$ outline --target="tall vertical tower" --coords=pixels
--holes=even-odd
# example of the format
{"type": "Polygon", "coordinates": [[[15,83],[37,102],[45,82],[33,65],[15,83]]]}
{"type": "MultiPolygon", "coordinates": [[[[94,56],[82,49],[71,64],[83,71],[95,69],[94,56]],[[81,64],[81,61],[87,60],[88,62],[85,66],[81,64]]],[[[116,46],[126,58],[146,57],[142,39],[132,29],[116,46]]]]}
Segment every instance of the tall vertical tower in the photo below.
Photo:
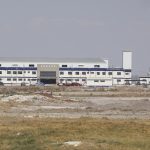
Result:
{"type": "Polygon", "coordinates": [[[123,51],[123,69],[132,69],[132,52],[130,51],[123,51]]]}

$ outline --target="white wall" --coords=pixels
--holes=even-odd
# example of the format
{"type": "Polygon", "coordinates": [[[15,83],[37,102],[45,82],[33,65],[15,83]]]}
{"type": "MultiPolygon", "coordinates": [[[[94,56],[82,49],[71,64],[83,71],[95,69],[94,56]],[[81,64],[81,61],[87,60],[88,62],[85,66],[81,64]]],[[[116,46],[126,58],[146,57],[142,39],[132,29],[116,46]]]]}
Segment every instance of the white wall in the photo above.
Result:
{"type": "Polygon", "coordinates": [[[123,69],[132,69],[132,52],[130,51],[123,51],[123,69]]]}

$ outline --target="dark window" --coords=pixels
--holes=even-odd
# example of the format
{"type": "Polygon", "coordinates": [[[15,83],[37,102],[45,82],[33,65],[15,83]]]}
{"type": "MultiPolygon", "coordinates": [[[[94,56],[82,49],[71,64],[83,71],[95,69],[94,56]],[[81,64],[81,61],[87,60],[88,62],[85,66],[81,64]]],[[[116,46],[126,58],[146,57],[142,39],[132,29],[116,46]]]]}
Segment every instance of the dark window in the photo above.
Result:
{"type": "Polygon", "coordinates": [[[0,71],[0,74],[2,74],[2,71],[0,71]]]}
{"type": "Polygon", "coordinates": [[[35,75],[36,73],[36,71],[32,71],[32,74],[35,75]]]}
{"type": "Polygon", "coordinates": [[[0,68],[2,66],[0,63],[0,68]]]}
{"type": "Polygon", "coordinates": [[[80,67],[84,67],[84,65],[77,65],[80,67]]]}
{"type": "Polygon", "coordinates": [[[79,75],[79,72],[75,72],[75,75],[79,75]]]}
{"type": "Polygon", "coordinates": [[[23,72],[26,73],[26,71],[23,72]]]}
{"type": "Polygon", "coordinates": [[[34,64],[29,64],[29,67],[34,67],[34,64]]]}
{"type": "Polygon", "coordinates": [[[67,79],[67,81],[72,81],[72,79],[67,79]]]}
{"type": "Polygon", "coordinates": [[[60,75],[64,75],[64,72],[60,72],[60,75]]]}
{"type": "Polygon", "coordinates": [[[22,78],[19,78],[18,81],[22,81],[22,78]]]}
{"type": "Polygon", "coordinates": [[[94,80],[94,82],[99,82],[99,80],[94,80]]]}
{"type": "Polygon", "coordinates": [[[17,74],[17,71],[13,71],[13,74],[17,74]]]}
{"type": "Polygon", "coordinates": [[[13,78],[13,81],[17,81],[17,78],[13,78]]]}
{"type": "Polygon", "coordinates": [[[105,80],[100,80],[100,82],[105,82],[105,80]]]}
{"type": "Polygon", "coordinates": [[[62,65],[62,67],[67,67],[67,65],[62,65]]]}
{"type": "Polygon", "coordinates": [[[72,72],[68,72],[68,75],[72,75],[72,72]]]}
{"type": "Polygon", "coordinates": [[[56,77],[56,71],[41,71],[40,74],[41,77],[56,77]]]}
{"type": "Polygon", "coordinates": [[[121,75],[121,72],[117,72],[117,75],[121,75]]]}
{"type": "Polygon", "coordinates": [[[80,80],[79,79],[75,79],[76,82],[80,80]]]}
{"type": "Polygon", "coordinates": [[[86,72],[82,72],[82,75],[86,75],[86,72]]]}
{"type": "Polygon", "coordinates": [[[18,74],[22,74],[22,71],[18,71],[18,74]]]}
{"type": "Polygon", "coordinates": [[[94,72],[90,72],[90,74],[94,74],[94,72]]]}
{"type": "Polygon", "coordinates": [[[129,73],[125,73],[125,75],[129,75],[129,73]]]}
{"type": "Polygon", "coordinates": [[[7,78],[7,81],[11,81],[11,78],[7,78]]]}
{"type": "Polygon", "coordinates": [[[100,72],[97,72],[97,75],[100,75],[100,72]]]}
{"type": "Polygon", "coordinates": [[[99,65],[94,65],[95,68],[99,68],[101,66],[99,65]]]}
{"type": "Polygon", "coordinates": [[[7,74],[11,74],[11,71],[7,71],[7,74]]]}
{"type": "Polygon", "coordinates": [[[32,80],[31,78],[31,81],[35,81],[37,80],[33,78],[32,80]]]}
{"type": "Polygon", "coordinates": [[[112,72],[108,72],[108,75],[112,75],[112,72]]]}
{"type": "Polygon", "coordinates": [[[63,82],[64,80],[65,79],[60,79],[60,82],[63,82]]]}
{"type": "Polygon", "coordinates": [[[121,82],[121,80],[119,79],[117,79],[117,82],[121,82]]]}
{"type": "Polygon", "coordinates": [[[87,79],[82,79],[83,82],[87,81],[85,80],[87,79]]]}
{"type": "Polygon", "coordinates": [[[102,75],[106,75],[106,72],[102,72],[102,75]]]}
{"type": "Polygon", "coordinates": [[[30,73],[30,71],[27,72],[30,73]]]}

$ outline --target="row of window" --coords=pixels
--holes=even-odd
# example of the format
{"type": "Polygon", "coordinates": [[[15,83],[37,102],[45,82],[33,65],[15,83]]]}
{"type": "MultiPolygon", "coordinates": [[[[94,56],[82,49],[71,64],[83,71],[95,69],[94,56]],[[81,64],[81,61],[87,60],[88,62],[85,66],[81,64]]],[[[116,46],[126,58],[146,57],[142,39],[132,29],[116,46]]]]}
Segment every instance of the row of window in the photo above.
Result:
{"type": "MultiPolygon", "coordinates": [[[[105,80],[94,80],[94,82],[105,82],[105,80]]],[[[117,83],[121,82],[121,80],[119,79],[117,79],[117,83]]]]}
{"type": "MultiPolygon", "coordinates": [[[[60,79],[60,82],[67,81],[73,81],[73,79],[60,79]]],[[[74,79],[75,82],[79,82],[79,79],[74,79]]],[[[85,83],[86,79],[81,79],[83,83],[84,81],[85,83]]]]}
{"type": "MultiPolygon", "coordinates": [[[[94,65],[94,68],[100,68],[100,65],[94,65]]],[[[63,68],[67,68],[69,66],[67,65],[62,65],[63,68]]],[[[78,67],[84,67],[84,65],[78,65],[78,67]]]]}
{"type": "Polygon", "coordinates": [[[7,78],[7,81],[37,81],[37,79],[27,79],[23,78],[25,79],[19,78],[7,78]]]}
{"type": "MultiPolygon", "coordinates": [[[[95,83],[98,82],[105,82],[107,81],[103,79],[99,80],[95,79],[94,81],[95,83]]],[[[60,82],[67,81],[73,81],[73,79],[60,79],[60,82]]],[[[74,79],[74,81],[78,82],[80,80],[78,79],[74,79]]],[[[121,79],[117,79],[118,84],[120,81],[121,83],[121,79]]],[[[87,80],[85,79],[80,79],[84,82],[87,80]]]]}
{"type": "MultiPolygon", "coordinates": [[[[29,64],[29,67],[35,67],[35,65],[33,64],[29,64]]],[[[13,67],[18,67],[18,64],[12,64],[13,67]]],[[[2,67],[2,64],[0,64],[0,67],[2,67]]]]}
{"type": "MultiPolygon", "coordinates": [[[[79,74],[83,75],[90,74],[95,74],[95,72],[80,72],[82,73],[79,72],[75,72],[75,75],[81,75],[79,74]]],[[[97,75],[101,75],[102,73],[102,75],[106,75],[106,72],[97,72],[96,71],[97,75]]],[[[68,75],[72,75],[74,73],[72,72],[68,72],[68,75]]],[[[113,73],[112,72],[108,72],[108,75],[112,75],[113,73]]],[[[64,71],[63,73],[61,70],[60,75],[64,75],[64,71]]],[[[121,72],[117,72],[117,75],[121,75],[121,72]]],[[[126,73],[126,75],[129,75],[129,73],[126,73]]]]}
{"type": "MultiPolygon", "coordinates": [[[[7,74],[18,74],[31,73],[30,71],[7,71],[7,74]]],[[[36,71],[32,71],[33,76],[35,73],[36,75],[36,71]]],[[[2,71],[0,71],[0,74],[2,74],[2,71]]]]}

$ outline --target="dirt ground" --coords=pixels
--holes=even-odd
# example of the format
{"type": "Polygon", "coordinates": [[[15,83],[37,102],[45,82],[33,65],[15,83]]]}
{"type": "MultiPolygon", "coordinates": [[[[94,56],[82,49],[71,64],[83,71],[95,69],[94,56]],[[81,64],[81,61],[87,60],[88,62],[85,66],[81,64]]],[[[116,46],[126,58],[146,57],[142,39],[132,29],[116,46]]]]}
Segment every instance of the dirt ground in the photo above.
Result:
{"type": "Polygon", "coordinates": [[[66,90],[59,89],[52,91],[52,88],[50,89],[29,88],[25,90],[20,91],[19,87],[14,93],[14,88],[10,87],[12,88],[7,89],[6,88],[7,92],[3,93],[4,89],[3,88],[0,92],[1,93],[0,98],[0,116],[15,117],[33,118],[34,117],[44,118],[49,117],[62,117],[69,118],[92,117],[102,118],[125,119],[135,119],[133,118],[142,119],[150,119],[150,89],[136,88],[135,87],[129,88],[105,89],[101,89],[97,90],[91,88],[91,89],[75,88],[66,90]]]}

